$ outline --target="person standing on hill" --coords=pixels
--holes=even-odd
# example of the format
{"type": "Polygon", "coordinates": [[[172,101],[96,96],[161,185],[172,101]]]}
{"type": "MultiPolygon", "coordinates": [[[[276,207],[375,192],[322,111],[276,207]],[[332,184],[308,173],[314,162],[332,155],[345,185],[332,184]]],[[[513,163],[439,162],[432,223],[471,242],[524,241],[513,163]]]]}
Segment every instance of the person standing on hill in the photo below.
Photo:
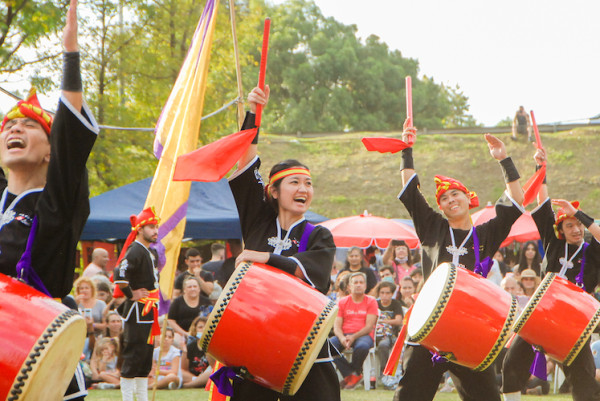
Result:
{"type": "Polygon", "coordinates": [[[513,120],[512,131],[512,139],[517,141],[517,134],[527,135],[528,141],[531,141],[531,123],[529,114],[525,110],[523,106],[520,106],[518,111],[517,111],[513,120]]]}

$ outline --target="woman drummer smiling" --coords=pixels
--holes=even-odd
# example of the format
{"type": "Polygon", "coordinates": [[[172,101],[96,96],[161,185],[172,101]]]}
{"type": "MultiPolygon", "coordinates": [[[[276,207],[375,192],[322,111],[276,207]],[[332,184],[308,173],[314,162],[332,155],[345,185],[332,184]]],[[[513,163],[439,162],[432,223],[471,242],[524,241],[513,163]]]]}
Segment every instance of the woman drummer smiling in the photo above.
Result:
{"type": "MultiPolygon", "coordinates": [[[[230,185],[239,214],[245,249],[236,259],[236,266],[246,262],[265,263],[297,277],[310,285],[323,294],[327,294],[335,251],[335,247],[331,233],[325,227],[309,225],[304,216],[311,204],[314,192],[311,175],[308,167],[296,160],[286,160],[276,164],[270,171],[268,184],[264,185],[259,171],[260,161],[257,155],[258,134],[253,143],[238,162],[238,169],[230,179],[230,185]]],[[[234,381],[234,395],[231,400],[275,400],[279,399],[292,400],[336,401],[341,399],[337,376],[325,344],[317,358],[323,362],[314,364],[300,388],[293,396],[285,396],[248,380],[234,381]]],[[[269,95],[268,85],[263,92],[260,88],[254,88],[248,97],[251,110],[247,115],[242,129],[249,129],[255,126],[256,104],[266,105],[269,95]]]]}

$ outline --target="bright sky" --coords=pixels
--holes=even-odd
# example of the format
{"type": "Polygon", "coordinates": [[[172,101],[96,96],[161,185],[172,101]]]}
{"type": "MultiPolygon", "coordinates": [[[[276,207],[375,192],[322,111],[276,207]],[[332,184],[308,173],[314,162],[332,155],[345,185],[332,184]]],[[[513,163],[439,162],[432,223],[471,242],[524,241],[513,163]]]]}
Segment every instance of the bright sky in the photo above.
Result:
{"type": "MultiPolygon", "coordinates": [[[[453,86],[457,84],[469,99],[471,113],[478,121],[487,125],[494,125],[507,116],[512,116],[520,104],[535,112],[538,123],[565,121],[588,118],[600,114],[600,6],[600,1],[580,0],[516,0],[494,1],[470,0],[314,0],[325,16],[330,16],[345,24],[356,24],[361,38],[375,33],[392,48],[400,50],[404,56],[419,59],[420,73],[433,77],[437,81],[453,86]]],[[[0,111],[5,111],[14,102],[0,95],[0,111]]],[[[3,85],[9,89],[23,86],[23,82],[12,76],[13,84],[3,85]]],[[[277,21],[273,21],[272,34],[277,35],[277,21]]],[[[285,0],[270,0],[280,4],[285,0]]],[[[418,127],[418,114],[414,120],[418,127]]]]}
{"type": "MultiPolygon", "coordinates": [[[[437,81],[453,86],[457,84],[469,99],[471,115],[486,125],[494,125],[507,116],[513,117],[519,105],[534,111],[538,123],[572,120],[587,118],[600,114],[600,2],[585,0],[512,0],[496,1],[474,0],[314,0],[325,16],[330,16],[343,23],[357,25],[359,36],[377,35],[393,49],[399,49],[405,57],[419,59],[421,74],[432,76],[437,81]]],[[[272,34],[276,35],[277,21],[273,21],[272,34]]],[[[418,127],[418,115],[414,115],[415,122],[418,127]]]]}

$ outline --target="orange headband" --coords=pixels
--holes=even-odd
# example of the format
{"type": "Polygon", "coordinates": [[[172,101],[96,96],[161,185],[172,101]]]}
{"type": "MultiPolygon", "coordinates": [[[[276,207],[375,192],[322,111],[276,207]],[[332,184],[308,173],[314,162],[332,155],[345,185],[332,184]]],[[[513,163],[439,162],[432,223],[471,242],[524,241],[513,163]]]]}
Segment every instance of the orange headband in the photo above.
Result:
{"type": "Polygon", "coordinates": [[[269,188],[276,182],[288,176],[299,174],[311,177],[309,170],[305,168],[301,167],[293,167],[278,172],[272,175],[269,179],[269,183],[266,185],[265,190],[266,194],[270,197],[269,188]]]}

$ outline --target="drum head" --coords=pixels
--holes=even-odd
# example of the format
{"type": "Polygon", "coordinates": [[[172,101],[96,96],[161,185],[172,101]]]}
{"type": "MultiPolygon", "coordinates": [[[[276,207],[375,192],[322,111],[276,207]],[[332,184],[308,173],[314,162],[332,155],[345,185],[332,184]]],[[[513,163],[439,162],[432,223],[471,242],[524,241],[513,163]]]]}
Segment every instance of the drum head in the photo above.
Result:
{"type": "Polygon", "coordinates": [[[55,319],[48,327],[47,331],[42,334],[26,360],[17,376],[7,399],[14,400],[61,400],[73,376],[85,342],[86,324],[84,320],[77,312],[69,310],[55,319]]]}
{"type": "Polygon", "coordinates": [[[436,268],[424,284],[420,293],[413,307],[412,313],[408,323],[407,331],[409,336],[414,337],[421,331],[426,324],[428,324],[440,308],[442,297],[445,293],[451,272],[456,269],[451,263],[443,263],[436,268]]]}

